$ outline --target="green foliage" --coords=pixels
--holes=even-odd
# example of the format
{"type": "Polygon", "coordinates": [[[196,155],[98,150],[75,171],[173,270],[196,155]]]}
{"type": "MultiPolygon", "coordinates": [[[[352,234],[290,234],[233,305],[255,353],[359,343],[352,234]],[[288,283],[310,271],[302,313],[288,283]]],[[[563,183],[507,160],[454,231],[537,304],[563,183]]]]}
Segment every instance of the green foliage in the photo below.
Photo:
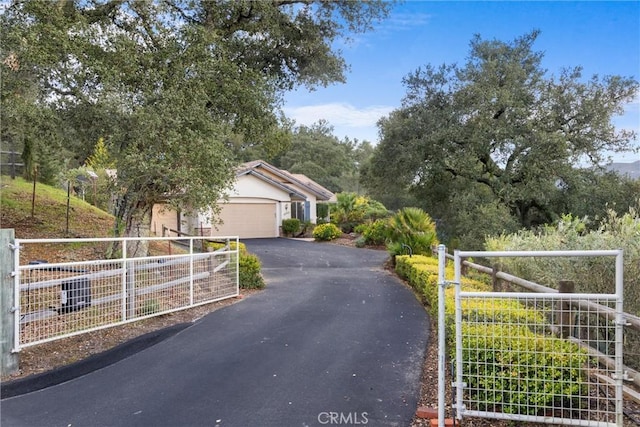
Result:
{"type": "MultiPolygon", "coordinates": [[[[640,316],[640,238],[640,202],[637,208],[632,208],[625,214],[621,216],[611,209],[608,216],[600,221],[597,229],[592,230],[588,219],[566,215],[553,226],[546,226],[537,232],[527,231],[487,238],[485,245],[487,250],[593,250],[624,249],[625,309],[630,313],[640,316]]],[[[576,284],[576,292],[589,293],[614,293],[614,270],[613,260],[608,257],[583,257],[579,258],[502,258],[498,260],[511,274],[555,288],[560,280],[573,280],[576,284]]]]}
{"type": "Polygon", "coordinates": [[[366,210],[367,198],[359,196],[355,193],[346,193],[344,192],[336,194],[337,201],[331,213],[331,218],[332,222],[338,225],[343,232],[348,233],[352,232],[355,226],[362,222],[364,218],[366,210]]]}
{"type": "Polygon", "coordinates": [[[363,224],[365,221],[388,216],[388,212],[384,206],[379,202],[352,192],[345,192],[336,194],[337,201],[331,212],[331,220],[341,228],[343,232],[348,233],[352,232],[358,225],[363,224]]]}
{"type": "Polygon", "coordinates": [[[94,148],[93,152],[85,162],[85,166],[93,170],[107,169],[114,168],[115,164],[112,159],[105,144],[104,138],[100,137],[98,140],[94,148]]]}
{"type": "Polygon", "coordinates": [[[253,254],[241,254],[239,261],[239,273],[240,287],[243,289],[259,289],[264,287],[265,283],[261,273],[261,264],[259,258],[253,254]]]}
{"type": "Polygon", "coordinates": [[[318,224],[322,223],[329,222],[327,219],[331,220],[330,219],[329,211],[330,209],[330,205],[326,203],[317,203],[316,206],[316,210],[317,222],[318,224]]]}
{"type": "MultiPolygon", "coordinates": [[[[577,408],[588,393],[585,375],[585,367],[589,361],[587,354],[577,346],[565,340],[549,337],[544,329],[545,317],[538,311],[524,305],[517,300],[505,299],[466,299],[462,300],[463,360],[463,378],[467,385],[466,389],[479,404],[480,409],[491,409],[499,406],[504,413],[539,415],[536,405],[547,407],[555,403],[577,408]]],[[[438,260],[433,257],[419,256],[396,256],[396,272],[408,281],[429,307],[432,314],[437,316],[438,296],[438,260]]],[[[445,290],[446,329],[450,350],[454,351],[455,324],[454,287],[445,290]]],[[[482,283],[463,277],[461,285],[464,291],[490,291],[489,287],[482,283]]],[[[445,280],[453,280],[453,266],[449,263],[445,270],[445,280]]]]}
{"type": "Polygon", "coordinates": [[[315,227],[312,234],[315,240],[322,241],[328,241],[333,240],[341,236],[342,232],[337,226],[331,223],[321,224],[315,227]]]}
{"type": "Polygon", "coordinates": [[[79,166],[85,158],[100,164],[102,160],[91,157],[95,142],[105,135],[118,172],[115,213],[126,235],[146,234],[150,224],[150,211],[156,202],[167,199],[175,208],[201,210],[214,207],[234,181],[234,166],[245,153],[273,154],[288,146],[290,123],[280,110],[282,94],[299,85],[313,87],[344,80],[347,65],[335,45],[341,37],[372,30],[374,23],[387,16],[392,5],[380,0],[368,2],[311,2],[300,8],[287,2],[185,1],[172,0],[157,2],[129,1],[114,2],[14,2],[3,10],[1,17],[2,60],[2,106],[2,137],[21,150],[29,143],[29,165],[38,164],[43,172],[43,157],[49,158],[56,152],[69,163],[65,169],[79,166]],[[50,147],[51,153],[41,156],[35,154],[50,147]]]}
{"type": "Polygon", "coordinates": [[[276,166],[294,173],[301,173],[333,192],[343,191],[343,177],[354,173],[355,166],[351,158],[352,146],[347,142],[340,141],[333,134],[333,127],[323,120],[322,120],[309,127],[305,126],[300,126],[294,129],[291,144],[283,154],[273,161],[276,166]]]}
{"type": "Polygon", "coordinates": [[[431,247],[438,244],[436,233],[436,227],[429,215],[419,208],[408,207],[399,211],[390,218],[388,227],[389,239],[386,247],[392,256],[407,253],[407,246],[410,247],[413,254],[431,254],[431,247]]]}
{"type": "MultiPolygon", "coordinates": [[[[486,249],[495,251],[516,250],[591,250],[624,249],[624,311],[637,316],[640,314],[640,200],[636,207],[621,215],[610,209],[606,217],[594,224],[587,218],[580,218],[570,215],[563,216],[555,226],[547,226],[536,232],[528,231],[488,238],[485,243],[486,249]]],[[[555,288],[560,280],[572,280],[576,285],[576,292],[589,293],[611,294],[615,292],[615,268],[613,260],[609,257],[545,258],[503,258],[496,260],[509,273],[546,286],[555,288]]],[[[634,349],[640,347],[640,333],[628,328],[625,332],[625,364],[635,369],[640,369],[640,357],[634,349]]]]}
{"type": "Polygon", "coordinates": [[[353,230],[354,232],[358,234],[362,234],[368,229],[369,225],[369,223],[362,223],[357,225],[356,225],[353,230]]]}
{"type": "Polygon", "coordinates": [[[93,181],[86,189],[85,194],[85,200],[95,206],[107,212],[112,210],[112,197],[115,192],[114,179],[108,175],[105,169],[95,169],[94,172],[97,176],[94,183],[93,181]]]}
{"type": "Polygon", "coordinates": [[[466,361],[463,374],[467,380],[468,389],[474,394],[474,399],[479,401],[481,410],[489,409],[499,405],[504,413],[535,415],[545,415],[539,412],[539,407],[549,407],[559,403],[564,407],[580,408],[583,400],[588,394],[584,368],[589,359],[585,352],[566,340],[535,334],[525,327],[510,324],[490,323],[483,325],[464,326],[463,357],[466,361]]]}
{"type": "MultiPolygon", "coordinates": [[[[208,246],[210,250],[215,251],[224,248],[226,245],[226,243],[216,242],[208,242],[208,246]]],[[[238,246],[240,254],[247,254],[249,253],[247,249],[245,244],[241,242],[239,242],[238,246]]],[[[235,241],[232,241],[228,243],[231,250],[235,250],[236,249],[236,245],[235,241]]]]}
{"type": "Polygon", "coordinates": [[[630,193],[621,194],[629,186],[582,173],[573,166],[583,159],[590,159],[594,165],[602,163],[607,152],[632,149],[636,134],[612,125],[612,118],[636,97],[639,85],[635,79],[617,76],[584,78],[580,67],[565,68],[556,77],[546,71],[542,63],[544,54],[532,48],[539,34],[536,30],[512,41],[484,40],[477,36],[471,41],[468,59],[459,65],[425,66],[407,75],[403,81],[407,89],[402,107],[380,120],[381,140],[365,169],[363,182],[371,196],[392,206],[411,198],[438,220],[439,230],[446,231],[445,239],[457,237],[476,246],[485,235],[500,232],[500,226],[510,233],[519,228],[533,228],[558,219],[563,212],[602,211],[608,192],[600,187],[592,200],[590,182],[598,182],[608,187],[618,203],[625,203],[630,193]]]}
{"type": "Polygon", "coordinates": [[[455,208],[447,216],[448,221],[444,221],[443,232],[450,236],[456,236],[456,242],[449,241],[447,245],[449,249],[460,248],[467,250],[482,250],[485,237],[491,235],[514,232],[522,228],[519,221],[512,216],[508,207],[490,197],[486,189],[478,188],[478,192],[470,193],[464,192],[453,194],[452,198],[455,208]]]}
{"type": "Polygon", "coordinates": [[[282,222],[282,229],[283,233],[287,236],[293,236],[297,234],[300,230],[301,228],[301,224],[300,220],[295,218],[290,218],[292,219],[284,219],[282,222]]]}
{"type": "MultiPolygon", "coordinates": [[[[11,179],[3,174],[0,178],[0,203],[3,220],[2,228],[12,223],[28,224],[36,235],[48,235],[62,237],[66,230],[67,196],[66,190],[40,183],[36,185],[35,204],[35,218],[31,217],[33,183],[26,181],[22,178],[11,179]]],[[[69,201],[69,232],[80,237],[109,237],[109,228],[114,222],[113,216],[75,197],[71,197],[69,201]]]]}
{"type": "MultiPolygon", "coordinates": [[[[259,259],[256,255],[249,253],[244,243],[239,242],[238,248],[240,256],[238,261],[239,269],[240,288],[247,289],[257,289],[262,288],[266,285],[261,274],[261,264],[259,259]]],[[[208,248],[212,251],[223,249],[226,245],[226,243],[216,242],[208,242],[208,248]]],[[[233,241],[229,243],[230,250],[235,250],[237,244],[233,241]]],[[[233,258],[231,262],[235,261],[233,258]]]]}
{"type": "Polygon", "coordinates": [[[385,219],[378,219],[373,222],[369,223],[363,224],[364,227],[361,232],[366,244],[371,245],[379,246],[385,244],[387,237],[389,234],[389,220],[385,219]]]}

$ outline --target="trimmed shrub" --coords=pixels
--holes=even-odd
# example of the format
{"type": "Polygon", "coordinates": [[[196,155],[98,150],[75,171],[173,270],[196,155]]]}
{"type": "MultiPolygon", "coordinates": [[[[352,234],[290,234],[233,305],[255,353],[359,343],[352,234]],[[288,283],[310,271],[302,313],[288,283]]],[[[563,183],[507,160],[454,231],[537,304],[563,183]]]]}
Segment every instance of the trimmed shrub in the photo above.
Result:
{"type": "MultiPolygon", "coordinates": [[[[239,269],[239,286],[243,289],[257,289],[262,288],[266,285],[261,275],[261,265],[258,257],[255,255],[248,252],[244,243],[240,242],[239,245],[239,252],[240,256],[238,261],[239,269]]],[[[226,245],[223,243],[213,242],[209,242],[208,247],[215,251],[216,250],[221,249],[226,245]]],[[[230,242],[231,249],[234,250],[236,246],[235,242],[230,242]]],[[[235,258],[230,261],[235,262],[235,258]]]]}
{"type": "Polygon", "coordinates": [[[295,218],[290,218],[292,219],[284,219],[282,222],[282,230],[285,236],[293,236],[297,234],[300,230],[301,224],[300,220],[295,218]]]}
{"type": "MultiPolygon", "coordinates": [[[[466,390],[478,404],[480,410],[499,408],[502,412],[532,415],[544,415],[537,411],[559,403],[566,408],[579,408],[589,391],[585,381],[585,367],[589,361],[589,356],[576,345],[562,339],[550,337],[543,328],[546,322],[542,312],[528,307],[515,299],[502,298],[489,300],[481,299],[463,299],[463,376],[467,385],[466,390]]],[[[437,315],[438,297],[438,260],[433,257],[419,256],[396,256],[396,273],[408,281],[429,307],[433,315],[437,315]]],[[[450,352],[454,352],[455,323],[454,288],[450,287],[445,290],[445,325],[450,352]]],[[[489,284],[463,277],[461,285],[463,291],[491,291],[489,284]]],[[[445,280],[451,280],[455,277],[452,265],[448,262],[445,271],[445,280]]]]}
{"type": "Polygon", "coordinates": [[[581,402],[588,393],[584,367],[590,359],[585,352],[566,340],[535,334],[526,327],[517,325],[489,323],[462,326],[465,328],[463,340],[464,376],[467,383],[467,389],[479,403],[481,410],[492,409],[499,406],[504,413],[540,415],[539,408],[561,403],[564,408],[580,408],[581,402]]]}
{"type": "Polygon", "coordinates": [[[261,270],[261,264],[259,258],[253,254],[245,254],[240,256],[239,263],[239,274],[240,288],[245,289],[259,289],[265,286],[264,280],[260,272],[261,270]]]}
{"type": "Polygon", "coordinates": [[[341,230],[335,225],[331,223],[322,224],[315,227],[313,231],[313,236],[315,240],[322,241],[328,241],[333,240],[341,236],[342,234],[341,230]]]}

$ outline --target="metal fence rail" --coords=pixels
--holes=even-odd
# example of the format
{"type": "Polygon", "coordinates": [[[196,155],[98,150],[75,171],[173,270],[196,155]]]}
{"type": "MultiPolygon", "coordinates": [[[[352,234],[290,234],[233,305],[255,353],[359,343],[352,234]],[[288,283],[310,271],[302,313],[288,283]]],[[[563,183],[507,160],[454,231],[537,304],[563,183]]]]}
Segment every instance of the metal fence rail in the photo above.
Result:
{"type": "Polygon", "coordinates": [[[14,285],[15,299],[18,303],[14,313],[15,335],[14,352],[24,347],[188,308],[239,295],[238,237],[221,238],[226,244],[222,249],[209,252],[200,252],[201,248],[207,248],[206,241],[203,237],[173,238],[70,239],[16,239],[14,262],[14,285]],[[76,261],[46,262],[42,260],[28,260],[25,255],[30,245],[42,245],[49,248],[55,246],[81,248],[85,259],[76,261]],[[142,245],[148,248],[149,257],[127,257],[128,247],[142,245]],[[104,251],[110,244],[121,255],[114,259],[104,259],[104,251]]]}

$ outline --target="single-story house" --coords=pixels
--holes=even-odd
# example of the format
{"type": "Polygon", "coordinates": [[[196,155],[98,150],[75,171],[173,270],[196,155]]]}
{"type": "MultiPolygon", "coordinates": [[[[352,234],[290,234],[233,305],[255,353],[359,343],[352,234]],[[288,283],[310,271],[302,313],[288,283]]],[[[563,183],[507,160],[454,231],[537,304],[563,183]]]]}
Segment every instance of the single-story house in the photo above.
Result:
{"type": "Polygon", "coordinates": [[[210,211],[190,218],[160,204],[153,207],[151,230],[157,235],[162,235],[162,229],[171,229],[194,235],[219,236],[233,236],[237,235],[241,238],[267,238],[280,236],[280,228],[284,219],[295,218],[313,223],[317,222],[316,208],[318,203],[335,201],[335,194],[302,174],[293,174],[277,168],[261,159],[242,164],[236,171],[236,181],[227,195],[227,201],[218,201],[221,208],[220,215],[211,222],[210,211]]]}

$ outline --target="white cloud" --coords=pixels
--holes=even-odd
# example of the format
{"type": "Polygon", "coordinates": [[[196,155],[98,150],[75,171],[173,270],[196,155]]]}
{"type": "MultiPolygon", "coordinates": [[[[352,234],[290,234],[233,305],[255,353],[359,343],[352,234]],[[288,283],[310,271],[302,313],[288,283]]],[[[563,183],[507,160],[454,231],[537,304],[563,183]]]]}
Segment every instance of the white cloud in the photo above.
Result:
{"type": "Polygon", "coordinates": [[[412,30],[417,27],[421,27],[430,24],[433,16],[427,13],[422,13],[392,12],[390,16],[386,19],[377,27],[377,31],[384,33],[412,30]]]}
{"type": "Polygon", "coordinates": [[[375,127],[377,122],[380,118],[389,114],[395,108],[390,106],[370,106],[359,109],[348,103],[330,103],[326,104],[314,105],[296,107],[288,107],[284,109],[286,115],[298,124],[309,126],[323,119],[331,123],[332,125],[353,128],[360,128],[375,127]]]}
{"type": "Polygon", "coordinates": [[[329,103],[327,104],[312,105],[297,107],[288,107],[284,109],[285,114],[291,119],[295,120],[296,125],[301,125],[310,126],[320,120],[325,120],[331,124],[334,128],[334,135],[341,139],[347,137],[351,139],[366,140],[376,144],[378,137],[378,130],[376,124],[381,117],[386,116],[397,107],[377,105],[362,108],[358,108],[348,103],[329,103]]]}

